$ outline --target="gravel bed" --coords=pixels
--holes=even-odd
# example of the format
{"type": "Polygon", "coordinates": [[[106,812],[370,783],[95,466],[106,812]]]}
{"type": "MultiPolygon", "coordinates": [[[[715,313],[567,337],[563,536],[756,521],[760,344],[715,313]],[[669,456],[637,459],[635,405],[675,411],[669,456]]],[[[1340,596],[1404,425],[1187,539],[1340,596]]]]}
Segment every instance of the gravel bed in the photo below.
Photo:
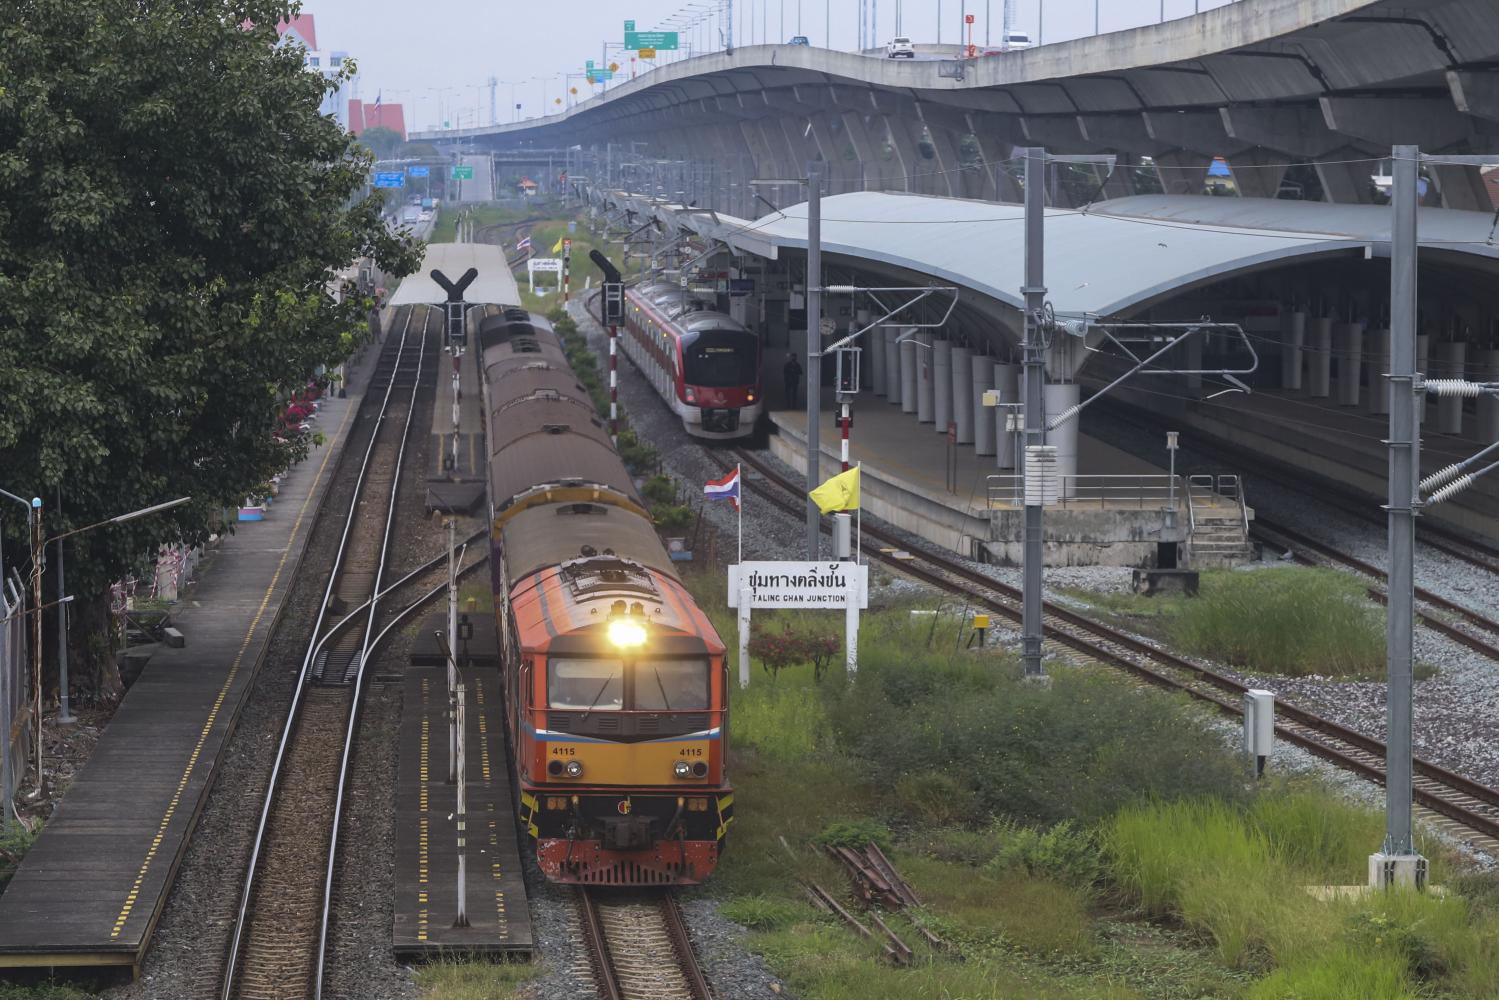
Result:
{"type": "MultiPolygon", "coordinates": [[[[272,765],[306,647],[307,636],[320,605],[353,490],[353,481],[373,424],[372,414],[355,419],[308,537],[300,572],[287,594],[285,611],[219,763],[219,771],[186,851],[138,981],[107,993],[116,1000],[211,999],[217,996],[244,873],[272,765]]],[[[413,542],[409,531],[397,533],[395,563],[411,564],[431,556],[431,544],[413,542]]],[[[425,463],[430,438],[418,424],[408,454],[408,462],[425,463]]],[[[360,365],[354,383],[363,388],[380,352],[371,349],[360,365]]],[[[383,877],[378,868],[369,872],[368,884],[393,879],[386,847],[383,877]]],[[[403,510],[413,510],[410,479],[402,488],[403,510]]],[[[389,963],[389,915],[383,924],[384,962],[389,963]]],[[[430,390],[423,390],[417,402],[431,412],[430,390]]],[[[382,990],[361,996],[402,996],[382,990]]],[[[410,465],[425,478],[426,464],[410,465]]],[[[377,744],[369,754],[378,760],[381,750],[377,744]]],[[[423,493],[414,493],[418,511],[423,493]]],[[[351,827],[362,820],[350,814],[351,827]]],[[[369,964],[371,959],[361,956],[358,964],[369,964]]]]}

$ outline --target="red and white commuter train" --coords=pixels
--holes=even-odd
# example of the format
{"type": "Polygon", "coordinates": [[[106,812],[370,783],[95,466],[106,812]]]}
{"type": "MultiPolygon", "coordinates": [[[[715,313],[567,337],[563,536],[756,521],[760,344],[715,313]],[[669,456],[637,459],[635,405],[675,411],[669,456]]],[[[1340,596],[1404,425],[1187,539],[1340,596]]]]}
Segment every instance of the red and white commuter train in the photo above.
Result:
{"type": "Polygon", "coordinates": [[[759,337],[731,317],[715,310],[713,299],[664,281],[631,288],[626,294],[623,352],[644,373],[693,437],[724,440],[751,436],[764,409],[761,381],[761,346],[759,337]]]}

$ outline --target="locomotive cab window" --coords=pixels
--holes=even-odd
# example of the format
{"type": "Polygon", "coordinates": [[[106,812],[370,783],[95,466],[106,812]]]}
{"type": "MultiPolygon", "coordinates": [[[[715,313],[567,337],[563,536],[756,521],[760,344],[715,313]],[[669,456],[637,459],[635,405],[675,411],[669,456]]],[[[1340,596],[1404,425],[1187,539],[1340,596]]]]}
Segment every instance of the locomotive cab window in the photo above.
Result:
{"type": "Polygon", "coordinates": [[[550,708],[567,710],[618,711],[624,707],[624,674],[622,661],[614,659],[574,658],[551,658],[548,663],[547,686],[547,701],[550,708]]]}
{"type": "Polygon", "coordinates": [[[707,661],[700,659],[638,659],[631,663],[633,686],[632,708],[645,711],[703,711],[710,708],[709,666],[707,661]]]}

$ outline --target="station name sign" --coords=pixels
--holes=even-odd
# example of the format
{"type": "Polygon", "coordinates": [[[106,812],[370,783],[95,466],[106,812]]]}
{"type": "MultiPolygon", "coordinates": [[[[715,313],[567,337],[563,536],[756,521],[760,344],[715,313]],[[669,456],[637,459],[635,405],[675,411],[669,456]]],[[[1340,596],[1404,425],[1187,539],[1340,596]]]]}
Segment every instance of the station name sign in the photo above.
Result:
{"type": "Polygon", "coordinates": [[[868,608],[868,566],[849,562],[831,561],[809,562],[779,561],[756,561],[729,566],[728,600],[730,608],[740,608],[741,596],[747,596],[751,608],[868,608]]]}

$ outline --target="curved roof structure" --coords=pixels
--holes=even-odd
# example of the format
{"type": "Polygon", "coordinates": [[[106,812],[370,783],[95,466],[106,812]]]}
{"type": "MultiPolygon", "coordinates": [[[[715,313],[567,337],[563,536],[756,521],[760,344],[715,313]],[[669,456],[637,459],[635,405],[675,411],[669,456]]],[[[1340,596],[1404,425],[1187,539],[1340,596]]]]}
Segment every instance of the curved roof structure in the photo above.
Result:
{"type": "MultiPolygon", "coordinates": [[[[1048,209],[1045,246],[1047,295],[1059,313],[1114,317],[1226,277],[1290,263],[1339,256],[1387,256],[1391,213],[1388,207],[1322,205],[1268,199],[1140,196],[1105,203],[1086,210],[1048,209]]],[[[822,239],[824,252],[929,276],[1020,310],[1025,251],[1021,206],[906,194],[865,192],[823,199],[822,239]]],[[[805,249],[807,242],[806,204],[752,221],[692,214],[683,217],[702,236],[721,240],[737,250],[775,259],[783,248],[805,249]]],[[[1421,246],[1462,254],[1476,266],[1499,270],[1499,244],[1491,240],[1492,214],[1426,208],[1420,215],[1421,246]]]]}

